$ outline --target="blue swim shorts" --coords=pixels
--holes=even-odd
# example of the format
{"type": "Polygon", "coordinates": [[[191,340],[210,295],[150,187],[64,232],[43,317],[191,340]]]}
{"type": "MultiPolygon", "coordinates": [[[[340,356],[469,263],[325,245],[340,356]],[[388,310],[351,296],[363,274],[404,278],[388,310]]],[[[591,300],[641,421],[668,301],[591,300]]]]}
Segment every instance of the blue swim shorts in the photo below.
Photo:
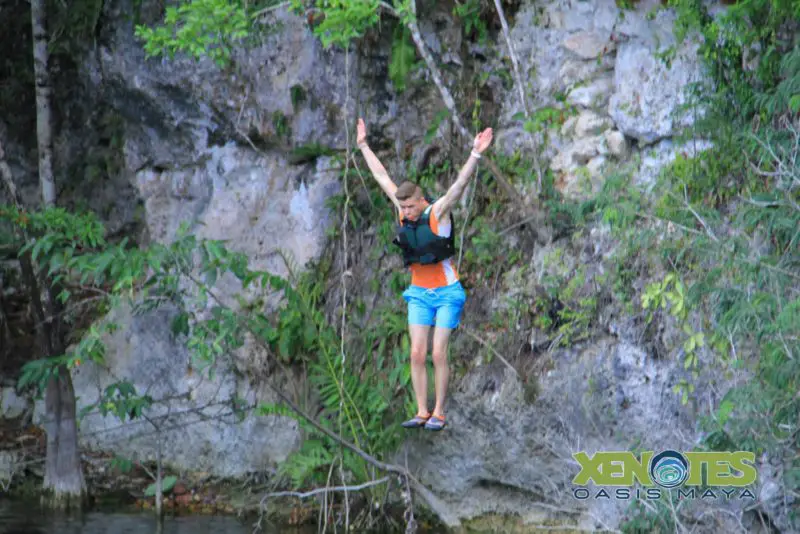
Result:
{"type": "Polygon", "coordinates": [[[428,289],[418,286],[411,285],[403,293],[403,298],[408,304],[408,325],[427,325],[455,329],[459,324],[461,315],[466,299],[466,294],[461,282],[457,281],[450,285],[433,289],[428,289]]]}

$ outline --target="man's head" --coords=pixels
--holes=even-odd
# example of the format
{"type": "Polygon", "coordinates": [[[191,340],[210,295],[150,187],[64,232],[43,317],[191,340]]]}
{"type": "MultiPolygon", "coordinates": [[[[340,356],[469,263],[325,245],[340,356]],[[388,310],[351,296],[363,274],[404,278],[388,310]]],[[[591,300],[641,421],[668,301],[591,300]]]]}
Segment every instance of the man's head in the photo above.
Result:
{"type": "Polygon", "coordinates": [[[412,182],[408,181],[404,181],[395,192],[395,196],[399,202],[401,207],[401,211],[404,218],[410,221],[416,221],[428,205],[427,201],[424,197],[421,188],[412,182]]]}

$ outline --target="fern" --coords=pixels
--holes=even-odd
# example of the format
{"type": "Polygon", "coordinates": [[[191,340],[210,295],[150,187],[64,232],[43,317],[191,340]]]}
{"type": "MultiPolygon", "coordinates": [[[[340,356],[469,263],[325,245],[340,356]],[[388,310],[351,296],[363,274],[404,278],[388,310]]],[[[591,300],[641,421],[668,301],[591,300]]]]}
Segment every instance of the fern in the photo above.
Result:
{"type": "Polygon", "coordinates": [[[766,111],[769,116],[781,115],[788,112],[797,113],[800,109],[800,45],[796,45],[792,50],[781,59],[780,66],[780,76],[781,80],[775,87],[757,95],[755,99],[756,105],[766,111]]]}
{"type": "Polygon", "coordinates": [[[416,65],[416,50],[410,39],[410,32],[406,26],[398,25],[394,31],[391,56],[391,60],[389,66],[389,76],[397,92],[401,93],[406,89],[406,85],[409,74],[416,65]]]}
{"type": "MultiPolygon", "coordinates": [[[[322,468],[328,468],[334,459],[334,455],[324,441],[317,439],[306,439],[298,450],[289,455],[284,462],[280,464],[278,471],[279,476],[288,476],[294,488],[301,488],[310,479],[314,479],[316,475],[322,475],[322,468]]],[[[315,482],[324,482],[324,478],[315,482]]]]}

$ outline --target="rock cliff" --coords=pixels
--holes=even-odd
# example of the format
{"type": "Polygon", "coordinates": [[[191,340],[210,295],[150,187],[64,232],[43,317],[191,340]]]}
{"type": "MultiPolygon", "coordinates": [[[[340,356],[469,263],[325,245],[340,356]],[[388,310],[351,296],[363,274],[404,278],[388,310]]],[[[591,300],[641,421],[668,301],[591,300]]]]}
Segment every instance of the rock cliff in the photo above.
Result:
{"type": "MultiPolygon", "coordinates": [[[[330,157],[302,158],[300,149],[318,145],[340,152],[346,147],[345,128],[357,115],[367,117],[371,136],[393,157],[384,161],[396,180],[405,176],[407,165],[446,160],[451,136],[445,127],[431,147],[419,148],[441,105],[433,84],[420,84],[407,93],[396,94],[387,75],[390,41],[383,36],[346,56],[340,49],[324,49],[302,18],[277,9],[256,45],[235,52],[235,69],[222,69],[207,61],[146,59],[128,16],[131,0],[106,2],[102,38],[80,65],[78,86],[87,102],[70,104],[78,115],[97,105],[119,116],[120,167],[110,191],[121,192],[107,218],[119,229],[138,221],[142,240],[169,241],[183,222],[201,237],[228,240],[232,249],[247,253],[255,267],[286,275],[283,253],[299,266],[319,257],[326,245],[326,231],[339,215],[330,213],[325,201],[341,189],[330,157]],[[348,60],[353,74],[344,75],[348,60]]],[[[629,502],[599,499],[577,500],[570,490],[577,466],[571,455],[577,451],[685,449],[701,438],[692,404],[685,407],[671,389],[684,375],[680,362],[660,358],[637,319],[602,304],[593,337],[549,351],[536,374],[537,393],[531,400],[521,374],[496,360],[489,364],[476,360],[453,384],[446,433],[411,435],[400,453],[422,480],[464,520],[491,513],[520,516],[522,523],[563,524],[586,529],[617,528],[629,502]]],[[[566,103],[568,116],[557,130],[532,133],[520,126],[518,91],[499,74],[510,70],[506,43],[500,31],[486,49],[465,48],[456,23],[441,6],[428,5],[422,10],[424,39],[446,71],[446,83],[454,86],[465,72],[464,57],[486,74],[496,114],[496,147],[504,152],[541,150],[561,192],[574,199],[598,192],[612,168],[633,168],[634,185],[647,189],[660,169],[681,151],[691,153],[709,146],[702,140],[680,145],[673,137],[694,118],[682,110],[689,85],[704,76],[691,39],[677,46],[672,30],[674,14],[649,0],[622,11],[613,0],[522,2],[511,21],[511,41],[520,60],[528,106],[535,111],[566,103]]],[[[118,376],[130,377],[137,388],[165,401],[153,414],[169,416],[161,436],[166,462],[183,469],[234,477],[271,469],[300,445],[301,434],[290,418],[249,414],[241,422],[219,406],[235,396],[249,402],[274,400],[248,373],[261,357],[254,345],[243,348],[243,358],[210,382],[188,372],[188,354],[169,332],[170,310],[134,316],[121,310],[114,318],[125,328],[107,337],[107,369],[87,364],[73,371],[78,404],[89,404],[118,376]]],[[[574,273],[579,265],[589,266],[589,283],[603,273],[602,261],[617,247],[600,225],[576,243],[567,239],[520,252],[531,259],[521,281],[508,276],[499,282],[506,297],[545,275],[574,273]]],[[[155,456],[154,430],[143,423],[121,425],[116,418],[92,415],[81,423],[82,441],[88,446],[148,459],[155,456]]],[[[66,129],[58,143],[65,161],[78,157],[80,129],[66,129]]],[[[702,525],[707,532],[736,531],[734,522],[702,525]]],[[[3,394],[3,410],[17,410],[16,398],[3,394]]],[[[480,299],[490,309],[502,308],[502,297],[480,299]]],[[[525,349],[532,352],[540,343],[533,328],[525,349]]],[[[674,336],[675,325],[667,325],[660,337],[674,336]]],[[[729,502],[730,509],[742,509],[749,501],[729,502]]],[[[142,16],[154,20],[158,13],[145,7],[142,16]]],[[[457,332],[456,352],[468,339],[457,332]]],[[[703,376],[697,389],[719,377],[703,376]]],[[[720,388],[708,388],[711,402],[720,388]]],[[[230,282],[228,296],[238,289],[230,282]]]]}

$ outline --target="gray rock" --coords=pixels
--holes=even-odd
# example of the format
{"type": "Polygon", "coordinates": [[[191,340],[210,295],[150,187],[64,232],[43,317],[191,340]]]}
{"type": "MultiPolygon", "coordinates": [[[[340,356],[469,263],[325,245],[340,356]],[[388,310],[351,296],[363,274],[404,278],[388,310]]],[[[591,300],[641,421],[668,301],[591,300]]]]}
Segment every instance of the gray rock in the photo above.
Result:
{"type": "Polygon", "coordinates": [[[697,45],[682,45],[669,68],[655,56],[653,50],[637,42],[629,42],[620,47],[614,72],[614,92],[609,101],[609,113],[619,129],[626,135],[637,139],[645,145],[676,134],[678,128],[692,124],[692,114],[677,111],[686,101],[685,89],[687,85],[701,80],[701,68],[696,53],[697,45]]]}
{"type": "Polygon", "coordinates": [[[656,361],[635,347],[604,338],[588,347],[560,350],[553,354],[554,369],[538,379],[540,393],[532,405],[523,401],[523,386],[515,374],[499,362],[474,368],[461,382],[448,403],[449,429],[440,435],[421,433],[411,439],[397,460],[404,460],[407,452],[410,468],[463,519],[489,512],[518,514],[526,521],[537,523],[595,525],[597,521],[616,526],[630,503],[610,499],[579,501],[571,497],[572,481],[577,472],[571,453],[584,451],[590,454],[600,450],[628,450],[628,444],[640,440],[640,446],[646,450],[687,447],[691,444],[680,439],[681,433],[691,434],[691,419],[670,390],[672,367],[668,362],[656,361]]]}
{"type": "Polygon", "coordinates": [[[594,27],[594,17],[596,6],[595,2],[571,1],[558,1],[554,2],[561,12],[563,19],[563,23],[562,27],[569,32],[580,31],[585,31],[594,27]]]}
{"type": "Polygon", "coordinates": [[[602,116],[589,110],[585,110],[580,115],[575,126],[575,133],[576,137],[581,138],[589,136],[594,136],[602,132],[613,125],[613,122],[608,117],[602,116]]]}
{"type": "Polygon", "coordinates": [[[606,163],[606,159],[604,155],[600,155],[593,158],[588,162],[586,166],[591,175],[594,177],[600,176],[603,168],[606,163]]]}
{"type": "MultiPolygon", "coordinates": [[[[791,460],[792,453],[787,448],[783,458],[775,456],[771,457],[765,453],[756,458],[755,466],[758,474],[757,487],[752,489],[756,495],[761,507],[778,529],[782,532],[796,532],[796,519],[792,519],[792,510],[796,509],[800,499],[790,491],[782,480],[785,467],[791,460]]],[[[761,523],[758,518],[753,518],[753,532],[757,530],[761,523]]]]}
{"type": "Polygon", "coordinates": [[[614,85],[613,80],[611,76],[604,76],[589,83],[588,85],[577,87],[571,90],[567,98],[568,103],[587,108],[599,109],[604,107],[609,101],[614,85]]]}
{"type": "Polygon", "coordinates": [[[19,462],[19,455],[16,451],[10,450],[0,450],[0,489],[4,492],[7,490],[15,475],[22,472],[24,468],[19,462]]]}
{"type": "Polygon", "coordinates": [[[563,41],[563,46],[582,59],[594,59],[600,56],[613,52],[616,48],[616,43],[608,38],[608,36],[589,31],[584,31],[570,36],[563,41]]]}
{"type": "Polygon", "coordinates": [[[714,146],[709,141],[701,140],[688,142],[682,145],[678,145],[669,140],[662,140],[652,146],[646,147],[641,153],[642,157],[640,166],[638,171],[634,177],[634,183],[646,189],[652,188],[661,171],[680,154],[684,154],[688,157],[691,157],[714,146]]]}
{"type": "MultiPolygon", "coordinates": [[[[278,416],[259,416],[251,413],[240,422],[230,408],[232,399],[238,396],[248,404],[276,401],[268,392],[253,388],[245,379],[222,364],[213,381],[199,371],[189,372],[190,356],[183,344],[171,333],[170,324],[176,312],[165,308],[144,314],[134,315],[123,309],[115,311],[106,319],[125,326],[104,338],[108,348],[105,368],[89,361],[71,371],[79,410],[95,402],[102,390],[122,377],[130,380],[140,394],[149,394],[157,403],[144,413],[159,425],[164,463],[175,468],[205,472],[219,476],[238,476],[250,472],[270,470],[299,445],[300,433],[294,420],[278,416]]],[[[112,415],[105,416],[96,412],[87,415],[80,421],[80,446],[112,451],[126,458],[153,461],[156,457],[159,433],[144,419],[122,422],[112,415]]],[[[44,416],[40,407],[35,419],[39,420],[44,416]]]]}
{"type": "Polygon", "coordinates": [[[28,399],[18,396],[15,387],[5,387],[0,389],[0,418],[11,419],[16,418],[24,414],[29,408],[29,403],[28,399]]]}
{"type": "Polygon", "coordinates": [[[599,153],[599,148],[603,140],[603,136],[595,136],[577,140],[573,143],[563,148],[553,159],[550,164],[550,168],[556,171],[566,170],[573,168],[577,165],[585,165],[588,161],[599,153]]]}
{"type": "Polygon", "coordinates": [[[437,6],[436,10],[432,13],[426,13],[426,16],[419,21],[419,28],[424,41],[431,51],[441,57],[443,63],[449,63],[461,65],[461,60],[458,53],[462,43],[462,27],[448,11],[437,6]]]}
{"type": "Polygon", "coordinates": [[[771,501],[779,494],[780,488],[776,483],[772,481],[768,481],[762,486],[758,496],[759,501],[763,502],[767,502],[771,501]]]}
{"type": "Polygon", "coordinates": [[[603,72],[613,70],[614,66],[614,58],[608,55],[604,55],[598,60],[585,61],[572,59],[565,62],[559,71],[559,76],[562,82],[565,86],[570,87],[577,83],[583,82],[592,78],[603,72]]]}
{"type": "Polygon", "coordinates": [[[551,160],[550,164],[550,168],[555,171],[561,171],[566,170],[572,167],[573,163],[573,159],[571,149],[571,147],[561,151],[551,160]]]}
{"type": "Polygon", "coordinates": [[[605,133],[605,140],[610,154],[620,159],[624,159],[628,157],[630,150],[629,145],[624,135],[620,132],[616,130],[610,130],[605,133]]]}
{"type": "Polygon", "coordinates": [[[574,133],[575,129],[578,119],[579,118],[575,116],[571,116],[565,121],[560,130],[560,134],[564,137],[571,137],[574,133]]]}
{"type": "Polygon", "coordinates": [[[572,158],[574,162],[580,165],[586,164],[592,158],[599,153],[599,147],[603,141],[602,136],[596,136],[579,139],[572,147],[572,158]]]}
{"type": "MultiPolygon", "coordinates": [[[[330,158],[318,158],[316,166],[291,166],[280,156],[267,157],[231,144],[209,149],[203,165],[170,171],[143,170],[136,174],[137,187],[144,201],[145,217],[152,240],[170,242],[183,222],[200,238],[227,240],[229,249],[249,255],[251,268],[286,275],[289,267],[301,267],[321,253],[330,219],[324,201],[339,190],[338,172],[330,168],[330,158]],[[281,253],[287,256],[290,266],[284,264],[281,253]]],[[[114,377],[128,377],[139,391],[147,391],[155,400],[172,399],[152,409],[148,416],[164,418],[165,461],[179,467],[228,476],[263,470],[281,461],[298,445],[299,433],[294,423],[279,417],[249,415],[240,423],[232,416],[214,419],[235,395],[252,402],[272,399],[239,376],[240,371],[258,367],[264,356],[252,342],[246,344],[237,360],[221,367],[214,382],[187,374],[189,355],[170,333],[171,312],[161,311],[143,315],[115,317],[118,323],[126,326],[125,332],[107,337],[107,368],[87,364],[74,371],[74,386],[81,407],[94,402],[100,389],[115,381],[114,377]],[[211,419],[198,421],[201,415],[211,419]],[[174,399],[185,394],[188,399],[174,399]]],[[[91,415],[81,423],[83,444],[133,456],[139,454],[152,459],[157,447],[152,428],[140,421],[122,424],[114,418],[91,415]]],[[[214,288],[222,302],[237,307],[234,295],[242,290],[239,281],[232,277],[222,277],[214,288]]]]}
{"type": "MultiPolygon", "coordinates": [[[[573,55],[561,45],[569,33],[560,28],[561,12],[560,7],[555,3],[544,7],[544,15],[534,4],[524,4],[515,16],[513,25],[510,29],[510,37],[521,64],[523,83],[531,88],[530,93],[534,100],[534,107],[552,103],[552,92],[564,89],[559,74],[564,62],[573,55]]],[[[503,117],[510,117],[521,110],[518,97],[514,94],[516,88],[497,87],[498,102],[503,102],[503,117]]],[[[497,49],[506,51],[507,46],[502,34],[496,44],[497,49]]],[[[505,68],[498,59],[492,63],[493,69],[505,68]]]]}

